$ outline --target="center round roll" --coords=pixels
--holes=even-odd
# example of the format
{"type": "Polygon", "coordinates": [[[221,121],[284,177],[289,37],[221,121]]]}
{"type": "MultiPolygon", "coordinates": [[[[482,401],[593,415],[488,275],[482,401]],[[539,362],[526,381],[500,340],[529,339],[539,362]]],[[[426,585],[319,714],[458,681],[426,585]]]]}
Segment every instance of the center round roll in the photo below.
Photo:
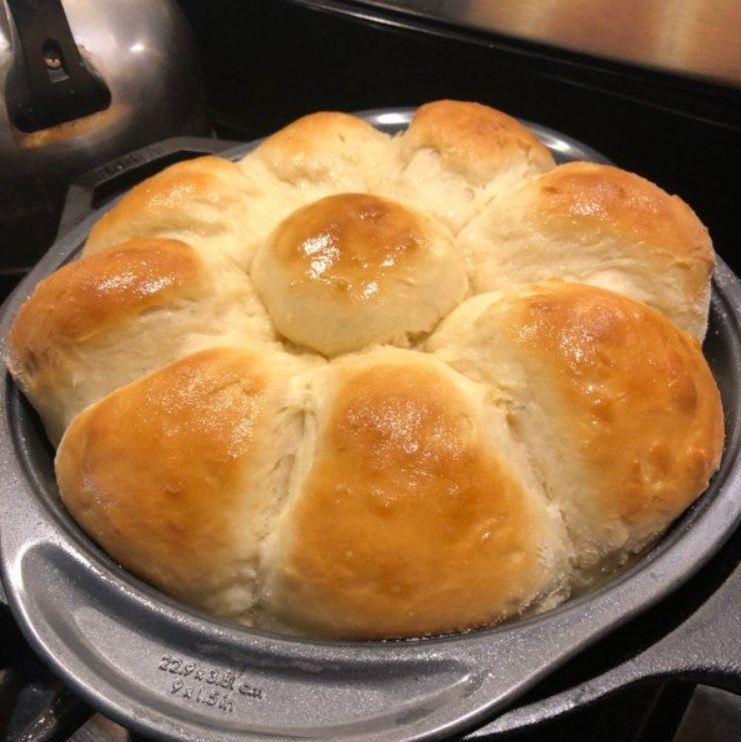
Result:
{"type": "Polygon", "coordinates": [[[291,341],[330,356],[361,349],[377,342],[404,346],[412,345],[418,335],[430,332],[440,319],[461,301],[468,288],[462,259],[455,249],[451,232],[434,219],[397,203],[373,195],[348,193],[324,198],[296,211],[283,221],[257,252],[251,270],[254,285],[279,332],[291,341]]]}

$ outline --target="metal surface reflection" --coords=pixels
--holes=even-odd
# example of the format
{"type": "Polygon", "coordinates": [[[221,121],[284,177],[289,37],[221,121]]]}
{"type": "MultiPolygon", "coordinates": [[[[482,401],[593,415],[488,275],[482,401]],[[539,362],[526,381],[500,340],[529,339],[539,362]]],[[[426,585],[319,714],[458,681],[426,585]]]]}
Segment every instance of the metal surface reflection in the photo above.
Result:
{"type": "Polygon", "coordinates": [[[8,105],[17,93],[8,88],[8,72],[19,51],[17,32],[0,2],[0,98],[6,105],[0,106],[0,222],[4,236],[0,248],[0,271],[27,269],[51,243],[66,187],[77,175],[116,157],[150,143],[178,135],[209,133],[205,110],[205,96],[197,53],[189,25],[173,0],[117,0],[113,2],[94,2],[90,0],[64,0],[63,8],[79,52],[86,65],[102,78],[110,92],[110,103],[88,115],[71,116],[54,125],[20,129],[9,114],[8,105]]]}
{"type": "Polygon", "coordinates": [[[686,0],[682,3],[663,0],[568,0],[517,0],[359,0],[362,4],[401,11],[430,19],[550,44],[572,50],[687,75],[700,77],[741,87],[741,4],[736,0],[686,0]]]}

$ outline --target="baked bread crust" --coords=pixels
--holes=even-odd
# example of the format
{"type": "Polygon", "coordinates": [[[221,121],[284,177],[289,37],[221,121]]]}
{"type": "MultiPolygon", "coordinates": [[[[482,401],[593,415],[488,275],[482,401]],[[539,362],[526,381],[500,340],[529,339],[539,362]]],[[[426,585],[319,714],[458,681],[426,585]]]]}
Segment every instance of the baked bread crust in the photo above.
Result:
{"type": "Polygon", "coordinates": [[[375,343],[412,344],[414,335],[429,333],[443,316],[459,303],[467,291],[467,280],[463,263],[448,229],[434,219],[396,203],[373,195],[348,193],[327,197],[299,209],[282,221],[257,252],[251,270],[252,279],[279,332],[288,339],[327,356],[358,350],[375,343]]]}
{"type": "Polygon", "coordinates": [[[236,260],[243,266],[249,261],[254,244],[253,230],[258,228],[262,214],[260,209],[245,208],[252,204],[260,202],[261,190],[243,177],[237,165],[227,160],[214,156],[202,156],[173,165],[136,185],[92,227],[82,254],[91,254],[129,240],[155,236],[176,237],[213,255],[215,251],[212,242],[219,242],[218,251],[236,260]]]}
{"type": "Polygon", "coordinates": [[[606,559],[618,562],[641,550],[696,498],[718,466],[723,444],[723,424],[718,389],[696,341],[649,307],[612,292],[582,284],[551,282],[500,295],[486,293],[459,306],[427,342],[434,354],[468,376],[499,388],[513,434],[522,442],[552,501],[561,509],[574,546],[576,567],[589,579],[595,567],[604,567],[606,559]]]}
{"type": "Polygon", "coordinates": [[[619,291],[659,309],[684,330],[701,340],[706,333],[714,253],[708,231],[689,207],[678,197],[669,195],[648,180],[615,167],[595,163],[577,162],[564,164],[519,185],[491,203],[467,225],[459,240],[476,294],[555,277],[619,291]],[[492,243],[498,245],[495,252],[486,247],[492,243]]]}
{"type": "Polygon", "coordinates": [[[542,494],[526,486],[505,458],[497,440],[506,435],[502,420],[485,401],[487,392],[423,353],[380,351],[338,366],[324,382],[328,397],[319,404],[317,437],[312,465],[268,538],[265,563],[266,588],[272,612],[287,624],[314,635],[350,638],[382,638],[437,633],[494,623],[563,588],[566,582],[566,545],[561,528],[542,494]]]}
{"type": "Polygon", "coordinates": [[[282,354],[242,348],[212,348],[190,355],[112,393],[77,416],[66,432],[55,461],[61,498],[88,534],[122,565],[173,595],[222,615],[238,617],[256,603],[255,576],[268,513],[279,505],[286,468],[284,460],[295,443],[291,438],[290,415],[285,414],[285,395],[291,376],[301,372],[304,365],[282,354]]]}
{"type": "Polygon", "coordinates": [[[510,167],[524,164],[534,172],[547,170],[555,165],[552,156],[546,146],[537,139],[530,130],[518,121],[502,112],[480,104],[443,100],[422,105],[416,112],[407,135],[403,138],[405,155],[408,160],[419,150],[431,149],[437,152],[448,167],[459,172],[474,185],[484,186],[503,176],[510,167]]]}
{"type": "Polygon", "coordinates": [[[57,449],[56,467],[62,500],[84,529],[123,566],[184,602],[247,624],[313,636],[355,639],[405,637],[470,629],[551,607],[598,581],[653,542],[706,487],[722,455],[723,420],[718,391],[699,345],[707,325],[712,246],[706,231],[687,204],[634,174],[590,162],[556,166],[547,149],[520,122],[480,104],[440,100],[419,108],[407,132],[391,138],[351,115],[330,112],[306,116],[270,137],[237,164],[209,156],[174,165],[128,192],[92,229],[81,258],[41,282],[16,317],[7,367],[39,412],[57,449]]]}
{"type": "Polygon", "coordinates": [[[222,342],[225,337],[273,340],[273,328],[245,273],[216,264],[182,241],[166,238],[132,240],[85,256],[67,265],[40,282],[19,313],[10,332],[7,366],[41,415],[51,441],[57,445],[65,428],[84,407],[98,400],[116,388],[196,349],[222,342]]]}

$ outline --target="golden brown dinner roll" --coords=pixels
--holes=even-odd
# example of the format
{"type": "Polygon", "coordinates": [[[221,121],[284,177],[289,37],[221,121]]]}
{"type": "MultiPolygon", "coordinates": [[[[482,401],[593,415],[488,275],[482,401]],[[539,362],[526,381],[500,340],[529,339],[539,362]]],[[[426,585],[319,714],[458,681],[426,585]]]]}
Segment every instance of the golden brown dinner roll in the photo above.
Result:
{"type": "Polygon", "coordinates": [[[215,156],[204,156],[175,164],[135,186],[92,227],[83,254],[90,254],[129,240],[149,237],[164,236],[181,239],[200,250],[204,250],[213,258],[220,256],[233,260],[246,270],[258,239],[268,230],[270,192],[244,177],[236,164],[215,156]]]}
{"type": "Polygon", "coordinates": [[[706,229],[683,200],[670,195],[643,178],[611,166],[578,161],[561,166],[523,184],[495,200],[460,233],[460,246],[466,258],[471,284],[476,293],[507,288],[553,277],[596,285],[615,290],[654,306],[687,332],[702,340],[706,330],[714,252],[706,229]]]}
{"type": "Polygon", "coordinates": [[[517,614],[538,599],[565,589],[565,543],[561,526],[532,476],[514,471],[508,456],[506,421],[487,401],[487,391],[425,354],[392,349],[350,358],[321,374],[316,405],[316,437],[308,470],[267,538],[265,604],[276,618],[311,635],[360,639],[425,635],[488,624],[517,614]]]}
{"type": "Polygon", "coordinates": [[[272,176],[299,192],[306,191],[312,200],[332,193],[348,191],[366,191],[377,178],[376,172],[389,157],[390,139],[358,117],[338,112],[318,112],[298,119],[269,137],[243,159],[238,166],[250,177],[258,165],[264,166],[272,176]]]}
{"type": "Polygon", "coordinates": [[[238,617],[254,604],[258,550],[270,513],[278,507],[285,492],[299,421],[289,406],[291,380],[303,367],[303,363],[283,353],[222,346],[196,353],[120,389],[81,413],[67,430],[57,453],[56,468],[62,501],[85,530],[118,562],[149,582],[188,603],[225,616],[238,617]]]}
{"type": "Polygon", "coordinates": [[[384,193],[428,211],[446,223],[456,232],[495,195],[530,177],[554,167],[555,163],[549,151],[530,130],[511,117],[493,108],[476,103],[445,100],[422,105],[416,112],[409,128],[397,141],[397,160],[393,162],[383,185],[384,193]]]}
{"type": "Polygon", "coordinates": [[[296,211],[281,223],[258,251],[252,265],[252,277],[255,288],[263,300],[278,331],[291,341],[330,356],[385,342],[407,346],[421,333],[427,332],[463,298],[467,285],[462,259],[454,247],[452,235],[441,223],[394,202],[367,194],[343,194],[325,198],[296,211]]]}
{"type": "Polygon", "coordinates": [[[391,157],[392,145],[390,138],[355,116],[337,112],[320,112],[302,117],[267,138],[239,162],[239,167],[247,181],[267,194],[260,202],[266,213],[265,224],[270,223],[275,226],[297,209],[331,195],[352,192],[376,192],[380,172],[385,172],[391,157]]]}
{"type": "Polygon", "coordinates": [[[662,532],[706,487],[719,462],[723,443],[723,419],[718,390],[697,342],[647,305],[606,290],[584,285],[554,282],[503,294],[485,294],[469,300],[452,313],[429,340],[428,347],[439,358],[470,377],[492,385],[507,408],[511,431],[525,446],[550,498],[561,510],[575,550],[576,565],[587,570],[624,560],[662,532]]]}
{"type": "Polygon", "coordinates": [[[11,371],[41,415],[52,442],[57,443],[65,427],[80,410],[112,390],[204,344],[213,344],[224,332],[248,338],[270,340],[273,336],[267,317],[252,292],[245,274],[209,263],[190,246],[178,240],[161,238],[131,241],[72,262],[39,283],[19,313],[10,334],[8,364],[11,371]]]}

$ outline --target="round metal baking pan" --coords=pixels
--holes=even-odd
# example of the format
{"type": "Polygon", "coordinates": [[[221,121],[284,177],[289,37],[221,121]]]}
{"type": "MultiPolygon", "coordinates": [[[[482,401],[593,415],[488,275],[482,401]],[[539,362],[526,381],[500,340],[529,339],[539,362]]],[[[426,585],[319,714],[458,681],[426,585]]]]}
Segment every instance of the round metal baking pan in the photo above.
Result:
{"type": "MultiPolygon", "coordinates": [[[[739,403],[741,386],[741,284],[721,262],[714,275],[710,330],[705,350],[721,390],[726,418],[726,448],[720,469],[709,488],[648,555],[609,584],[543,615],[487,630],[443,638],[397,642],[342,643],[297,640],[234,626],[183,606],[123,571],[85,537],[59,503],[53,471],[53,456],[36,417],[6,373],[2,383],[4,411],[0,425],[0,463],[3,484],[0,499],[0,566],[12,611],[32,646],[84,700],[133,730],[162,738],[209,740],[256,738],[334,738],[371,740],[441,738],[481,726],[573,656],[661,600],[691,576],[719,549],[741,520],[741,484],[739,403]]],[[[18,308],[38,281],[75,255],[92,224],[106,211],[104,207],[64,234],[4,305],[0,322],[0,344],[4,353],[7,333],[18,308]]],[[[583,145],[543,127],[531,125],[560,161],[603,158],[583,145]]],[[[385,131],[395,132],[409,123],[410,109],[365,112],[364,117],[385,131]]],[[[220,149],[215,143],[182,141],[158,146],[157,157],[163,158],[179,147],[192,154],[220,149]]],[[[218,153],[236,159],[256,145],[251,143],[218,153]]],[[[127,166],[148,161],[153,148],[132,155],[127,166]]]]}

